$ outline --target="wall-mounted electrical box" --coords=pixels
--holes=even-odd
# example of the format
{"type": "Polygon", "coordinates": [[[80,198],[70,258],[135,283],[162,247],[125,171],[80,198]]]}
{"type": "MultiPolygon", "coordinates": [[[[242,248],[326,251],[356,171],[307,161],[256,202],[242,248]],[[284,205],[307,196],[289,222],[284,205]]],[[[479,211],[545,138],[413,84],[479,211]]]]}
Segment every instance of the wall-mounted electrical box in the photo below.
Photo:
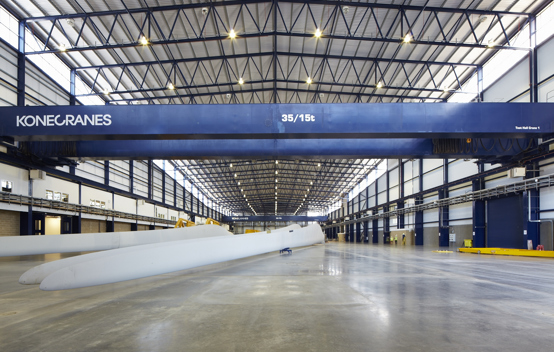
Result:
{"type": "Polygon", "coordinates": [[[45,180],[46,178],[46,174],[44,171],[40,170],[30,170],[30,172],[29,176],[31,180],[45,180]]]}
{"type": "Polygon", "coordinates": [[[518,167],[510,170],[508,176],[511,178],[521,177],[525,177],[525,168],[523,167],[518,167]]]}

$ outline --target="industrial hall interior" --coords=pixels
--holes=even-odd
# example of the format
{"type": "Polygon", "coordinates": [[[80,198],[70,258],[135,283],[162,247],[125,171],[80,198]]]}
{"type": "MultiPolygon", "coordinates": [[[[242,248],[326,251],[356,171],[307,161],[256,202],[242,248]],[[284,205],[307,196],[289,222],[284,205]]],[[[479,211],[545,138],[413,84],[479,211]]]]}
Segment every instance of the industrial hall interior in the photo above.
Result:
{"type": "Polygon", "coordinates": [[[426,351],[551,351],[554,344],[554,36],[554,4],[547,0],[0,0],[0,351],[426,351]]]}

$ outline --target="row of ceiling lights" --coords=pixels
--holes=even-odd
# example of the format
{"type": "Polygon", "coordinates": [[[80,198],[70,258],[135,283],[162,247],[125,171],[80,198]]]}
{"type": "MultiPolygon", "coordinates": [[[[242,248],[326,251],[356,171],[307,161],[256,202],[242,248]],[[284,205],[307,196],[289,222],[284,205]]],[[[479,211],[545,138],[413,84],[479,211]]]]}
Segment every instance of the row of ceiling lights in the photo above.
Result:
{"type": "MultiPolygon", "coordinates": [[[[144,35],[139,39],[139,43],[144,46],[148,45],[149,43],[148,39],[144,35]]],[[[237,33],[232,29],[228,32],[228,37],[233,40],[237,38],[237,33]]],[[[413,40],[411,34],[407,34],[403,39],[403,43],[409,43],[413,40]]],[[[318,27],[314,34],[314,38],[321,38],[322,32],[318,27]]],[[[171,82],[167,84],[167,89],[172,90],[176,89],[175,85],[171,82]]],[[[384,87],[383,81],[379,81],[375,87],[379,89],[384,87]]],[[[306,84],[310,85],[313,83],[313,79],[309,76],[306,80],[306,84]]],[[[245,82],[243,78],[239,76],[238,84],[242,86],[245,82]]],[[[67,50],[64,44],[59,47],[60,51],[65,51],[67,50]]],[[[105,90],[103,94],[109,94],[109,91],[105,90]]]]}
{"type": "MultiPolygon", "coordinates": [[[[243,188],[239,190],[243,193],[243,197],[244,197],[247,204],[254,213],[256,215],[257,215],[256,211],[254,209],[250,204],[247,198],[243,188]]],[[[278,205],[278,192],[275,192],[275,215],[277,215],[278,205]]],[[[307,193],[311,190],[307,187],[307,191],[303,199],[303,202],[306,201],[307,195],[307,193]]],[[[296,211],[295,210],[294,216],[298,211],[303,205],[303,203],[302,202],[296,211]]],[[[233,164],[231,162],[228,167],[233,168],[233,164]]],[[[275,164],[276,164],[280,163],[276,159],[275,164]]],[[[236,178],[239,176],[235,173],[234,176],[236,178]]],[[[318,167],[321,167],[321,163],[318,163],[318,167]]],[[[240,186],[240,180],[236,183],[240,186]]],[[[313,185],[313,181],[310,181],[310,185],[313,185]]],[[[278,180],[276,177],[275,181],[277,184],[278,180]]],[[[277,191],[278,187],[276,184],[275,188],[277,191]]],[[[275,171],[276,174],[278,174],[278,171],[275,171]]]]}
{"type": "MultiPolygon", "coordinates": [[[[143,34],[138,41],[141,45],[145,46],[150,44],[149,40],[143,34]]],[[[413,39],[412,35],[409,33],[402,38],[402,43],[406,44],[410,43],[413,39]]],[[[237,38],[237,34],[235,30],[231,29],[228,34],[228,38],[232,40],[237,38]]],[[[318,27],[314,33],[314,38],[321,38],[323,34],[321,30],[318,27]]],[[[59,51],[63,52],[67,51],[67,46],[63,43],[59,45],[59,51]]],[[[495,45],[495,43],[492,39],[488,41],[487,46],[489,48],[493,48],[495,45]]],[[[376,85],[375,88],[379,89],[384,87],[384,83],[380,80],[376,85]]],[[[167,89],[171,90],[175,90],[176,88],[174,84],[170,82],[167,86],[167,89]]],[[[306,80],[306,84],[310,85],[313,83],[313,79],[309,76],[306,80]]],[[[243,85],[246,81],[241,77],[239,77],[238,84],[243,85]]],[[[105,89],[103,93],[107,95],[111,94],[109,90],[105,89]]],[[[447,87],[442,89],[446,92],[450,91],[447,87]]],[[[349,12],[347,9],[345,13],[349,12]]]]}

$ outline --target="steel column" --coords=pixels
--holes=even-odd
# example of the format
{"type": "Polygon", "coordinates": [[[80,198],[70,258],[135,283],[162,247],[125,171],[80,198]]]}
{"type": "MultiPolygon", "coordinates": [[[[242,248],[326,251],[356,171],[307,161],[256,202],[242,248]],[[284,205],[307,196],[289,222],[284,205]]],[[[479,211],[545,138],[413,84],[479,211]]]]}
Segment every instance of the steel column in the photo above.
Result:
{"type": "MultiPolygon", "coordinates": [[[[82,212],[80,209],[78,215],[76,218],[76,223],[73,224],[73,229],[74,233],[81,233],[82,231],[82,212]]],[[[78,181],[78,198],[79,204],[82,204],[82,183],[78,181]]]]}
{"type": "Polygon", "coordinates": [[[21,107],[25,107],[26,86],[26,82],[25,78],[26,74],[26,66],[25,43],[25,24],[22,20],[19,23],[18,53],[17,62],[17,106],[21,107]]]}
{"type": "MultiPolygon", "coordinates": [[[[473,204],[473,247],[480,248],[486,247],[486,233],[485,210],[485,200],[477,200],[472,202],[473,204]]],[[[477,191],[485,188],[484,179],[480,178],[472,181],[472,191],[477,191]]]]}
{"type": "MultiPolygon", "coordinates": [[[[540,244],[540,191],[538,187],[535,189],[529,189],[523,193],[523,207],[524,211],[523,218],[524,230],[526,229],[527,237],[524,236],[525,242],[523,248],[527,248],[527,240],[531,240],[534,249],[540,244]]],[[[531,180],[539,176],[539,163],[533,163],[526,166],[526,173],[525,178],[531,180]]]]}
{"type": "Polygon", "coordinates": [[[534,14],[529,17],[529,30],[530,48],[529,59],[530,99],[530,103],[535,103],[539,101],[538,98],[538,50],[536,40],[536,18],[534,14]]]}
{"type": "Polygon", "coordinates": [[[104,184],[109,186],[109,180],[110,168],[110,164],[109,160],[105,160],[104,163],[104,184]]]}
{"type": "MultiPolygon", "coordinates": [[[[383,217],[383,234],[384,244],[389,244],[390,242],[390,219],[389,217],[385,217],[384,219],[383,217]],[[387,241],[388,239],[388,243],[387,241]]],[[[383,209],[384,212],[388,212],[389,210],[389,206],[384,206],[383,209]]]]}
{"type": "MultiPolygon", "coordinates": [[[[449,232],[450,228],[449,223],[449,206],[443,206],[439,208],[439,246],[445,247],[449,246],[449,232]]],[[[448,186],[448,159],[443,159],[443,185],[446,187],[438,191],[439,200],[449,197],[448,186]]]]}
{"type": "Polygon", "coordinates": [[[162,204],[165,204],[166,185],[165,178],[166,180],[166,176],[165,167],[163,171],[162,169],[162,181],[161,179],[162,185],[162,204]]]}
{"type": "Polygon", "coordinates": [[[130,193],[134,193],[134,162],[133,160],[129,160],[129,191],[130,193]]]}
{"type": "Polygon", "coordinates": [[[483,67],[481,66],[480,65],[477,69],[477,98],[479,102],[482,102],[483,100],[483,90],[484,92],[483,85],[483,67]]]}
{"type": "Polygon", "coordinates": [[[361,242],[363,242],[361,238],[361,224],[362,223],[358,222],[356,224],[356,230],[355,241],[356,243],[361,242]]]}
{"type": "Polygon", "coordinates": [[[147,169],[148,167],[147,173],[148,187],[147,196],[148,194],[148,199],[153,199],[153,162],[150,158],[147,163],[147,169]]]}
{"type": "MultiPolygon", "coordinates": [[[[415,222],[414,227],[415,233],[415,245],[423,246],[424,242],[424,236],[423,215],[423,211],[416,211],[415,216],[415,222]]],[[[420,195],[415,198],[415,203],[416,205],[423,204],[423,196],[420,195]]]]}
{"type": "Polygon", "coordinates": [[[369,236],[368,232],[369,228],[369,221],[364,221],[363,224],[364,224],[363,231],[363,241],[364,243],[368,243],[369,241],[369,236]]]}
{"type": "Polygon", "coordinates": [[[75,69],[71,69],[70,74],[70,88],[69,105],[76,105],[76,93],[75,86],[76,82],[75,81],[76,77],[76,73],[75,69]]]}
{"type": "MultiPolygon", "coordinates": [[[[378,244],[378,219],[374,219],[372,222],[372,243],[377,244],[378,244]]],[[[377,208],[372,210],[372,215],[376,215],[378,212],[377,208]]]]}
{"type": "MultiPolygon", "coordinates": [[[[27,208],[27,213],[20,213],[20,236],[33,235],[33,228],[34,227],[33,218],[33,207],[31,202],[27,208]]],[[[33,197],[33,181],[29,176],[28,185],[28,195],[33,197]]]]}

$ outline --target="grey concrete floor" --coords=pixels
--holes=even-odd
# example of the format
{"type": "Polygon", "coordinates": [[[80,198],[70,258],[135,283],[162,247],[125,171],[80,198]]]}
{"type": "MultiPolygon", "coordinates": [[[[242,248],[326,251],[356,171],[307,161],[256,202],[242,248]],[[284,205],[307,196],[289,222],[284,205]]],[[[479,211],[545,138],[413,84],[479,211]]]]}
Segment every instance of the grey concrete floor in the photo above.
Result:
{"type": "Polygon", "coordinates": [[[296,249],[292,255],[267,254],[236,261],[121,283],[67,291],[43,292],[36,286],[18,285],[18,277],[30,267],[61,257],[56,255],[0,258],[0,351],[340,351],[553,351],[554,344],[554,259],[520,258],[455,253],[449,254],[433,253],[430,248],[409,248],[362,244],[334,243],[296,249]]]}

